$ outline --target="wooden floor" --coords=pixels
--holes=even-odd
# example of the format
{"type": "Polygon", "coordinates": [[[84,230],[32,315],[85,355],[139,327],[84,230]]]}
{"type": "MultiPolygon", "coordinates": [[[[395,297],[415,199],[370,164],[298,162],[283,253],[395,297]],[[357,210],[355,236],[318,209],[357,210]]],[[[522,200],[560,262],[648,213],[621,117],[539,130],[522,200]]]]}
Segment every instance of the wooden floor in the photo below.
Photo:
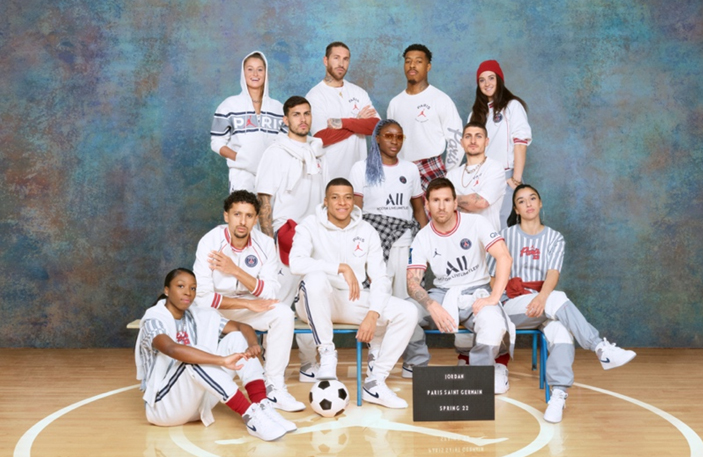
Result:
{"type": "MultiPolygon", "coordinates": [[[[541,419],[546,404],[535,374],[529,368],[530,352],[521,348],[510,366],[510,392],[496,398],[496,421],[413,423],[411,410],[391,410],[367,404],[360,408],[355,407],[354,350],[340,350],[339,375],[354,397],[346,413],[335,419],[320,418],[308,408],[302,413],[283,413],[298,424],[299,431],[269,444],[248,436],[240,417],[221,405],[215,408],[216,423],[207,429],[199,422],[171,428],[154,427],[146,423],[141,395],[136,386],[132,349],[63,350],[0,349],[0,456],[234,456],[283,457],[320,455],[393,456],[474,454],[484,456],[551,456],[703,456],[703,394],[703,350],[641,349],[636,359],[625,367],[604,372],[593,354],[579,349],[574,367],[577,384],[570,391],[562,424],[552,426],[541,419]],[[88,402],[95,396],[127,388],[88,402]]],[[[287,374],[290,392],[303,401],[311,385],[297,383],[297,366],[292,364],[287,374]]],[[[412,383],[399,377],[397,366],[387,384],[410,402],[412,383]]],[[[433,349],[433,364],[452,364],[456,361],[452,349],[433,349]]]]}

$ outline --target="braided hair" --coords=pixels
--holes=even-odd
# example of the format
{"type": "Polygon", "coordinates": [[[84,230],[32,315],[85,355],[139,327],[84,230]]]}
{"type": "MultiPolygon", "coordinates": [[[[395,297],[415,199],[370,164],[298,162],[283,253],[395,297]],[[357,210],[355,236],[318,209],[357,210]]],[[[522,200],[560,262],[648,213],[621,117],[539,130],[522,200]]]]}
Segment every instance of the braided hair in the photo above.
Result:
{"type": "Polygon", "coordinates": [[[371,145],[366,161],[366,181],[369,186],[380,186],[385,180],[385,178],[379,145],[376,139],[382,129],[389,125],[396,125],[402,129],[402,128],[398,122],[392,119],[386,119],[378,122],[373,131],[371,145]]]}

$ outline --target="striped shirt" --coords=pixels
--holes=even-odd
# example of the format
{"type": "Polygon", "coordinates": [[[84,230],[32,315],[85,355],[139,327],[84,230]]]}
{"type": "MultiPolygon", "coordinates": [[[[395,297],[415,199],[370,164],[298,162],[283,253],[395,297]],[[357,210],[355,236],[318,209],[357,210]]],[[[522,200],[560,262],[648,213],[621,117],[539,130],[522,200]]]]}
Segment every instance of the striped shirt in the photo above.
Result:
{"type": "MultiPolygon", "coordinates": [[[[521,230],[520,225],[516,224],[501,231],[513,260],[509,278],[520,277],[524,282],[545,281],[548,270],[561,271],[565,247],[565,241],[561,233],[547,226],[539,233],[535,235],[530,235],[521,230]]],[[[488,258],[489,269],[491,276],[495,276],[496,261],[490,254],[488,258]]]]}

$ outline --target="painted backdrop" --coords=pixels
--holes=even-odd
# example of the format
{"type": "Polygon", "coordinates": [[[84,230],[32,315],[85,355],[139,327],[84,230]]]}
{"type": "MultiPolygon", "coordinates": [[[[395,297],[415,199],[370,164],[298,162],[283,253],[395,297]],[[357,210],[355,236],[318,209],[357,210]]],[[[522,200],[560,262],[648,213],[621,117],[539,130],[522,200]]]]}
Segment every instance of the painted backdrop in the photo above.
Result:
{"type": "Polygon", "coordinates": [[[0,347],[104,347],[132,345],[135,335],[123,328],[155,300],[166,272],[175,266],[192,266],[197,240],[220,220],[228,183],[225,161],[209,150],[209,131],[213,110],[227,96],[238,93],[241,57],[260,48],[270,61],[271,95],[282,101],[294,94],[303,95],[325,75],[321,60],[327,43],[345,40],[353,52],[348,79],[366,88],[383,116],[390,99],[405,87],[401,54],[406,45],[421,41],[435,53],[429,82],[451,95],[465,119],[473,101],[476,68],[482,60],[494,58],[502,63],[508,88],[528,102],[534,140],[528,151],[526,179],[543,191],[546,221],[565,235],[569,246],[561,286],[594,324],[622,346],[703,347],[701,297],[703,289],[702,107],[703,7],[699,0],[671,2],[622,0],[447,2],[334,2],[138,1],[7,0],[0,5],[0,347]]]}

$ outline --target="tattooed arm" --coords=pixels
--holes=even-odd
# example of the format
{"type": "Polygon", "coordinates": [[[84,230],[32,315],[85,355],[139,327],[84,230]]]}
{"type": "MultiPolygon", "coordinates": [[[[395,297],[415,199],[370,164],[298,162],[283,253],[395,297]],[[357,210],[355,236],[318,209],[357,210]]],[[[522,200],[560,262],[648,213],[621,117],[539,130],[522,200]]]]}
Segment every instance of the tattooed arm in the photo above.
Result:
{"type": "Polygon", "coordinates": [[[272,212],[271,199],[271,195],[258,193],[258,195],[261,205],[259,216],[259,222],[262,232],[267,235],[273,238],[274,236],[273,225],[272,212]]]}
{"type": "Polygon", "coordinates": [[[448,333],[454,332],[458,325],[445,309],[436,301],[431,298],[425,289],[421,287],[421,282],[424,275],[424,270],[415,268],[417,269],[408,269],[406,274],[407,284],[409,296],[425,307],[430,314],[437,327],[441,332],[448,333]]]}
{"type": "Polygon", "coordinates": [[[477,193],[467,195],[463,196],[457,196],[458,206],[460,211],[470,213],[475,213],[487,208],[490,206],[489,202],[484,198],[477,193]]]}

